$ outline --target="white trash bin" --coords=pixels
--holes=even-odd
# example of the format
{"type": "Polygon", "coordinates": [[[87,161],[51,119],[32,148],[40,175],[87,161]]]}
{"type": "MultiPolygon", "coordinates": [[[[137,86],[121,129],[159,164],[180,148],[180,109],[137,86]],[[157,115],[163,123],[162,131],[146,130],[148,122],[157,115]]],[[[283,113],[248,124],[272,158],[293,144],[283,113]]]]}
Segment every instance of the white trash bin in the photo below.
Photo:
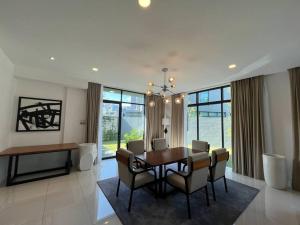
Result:
{"type": "Polygon", "coordinates": [[[286,157],[281,155],[273,154],[269,154],[265,153],[267,154],[263,154],[263,162],[264,172],[265,182],[270,186],[276,189],[284,189],[287,187],[287,183],[288,177],[287,172],[286,157]]]}
{"type": "Polygon", "coordinates": [[[92,167],[97,155],[97,145],[94,143],[82,143],[84,144],[79,144],[79,170],[83,171],[88,170],[90,170],[92,167]]]}

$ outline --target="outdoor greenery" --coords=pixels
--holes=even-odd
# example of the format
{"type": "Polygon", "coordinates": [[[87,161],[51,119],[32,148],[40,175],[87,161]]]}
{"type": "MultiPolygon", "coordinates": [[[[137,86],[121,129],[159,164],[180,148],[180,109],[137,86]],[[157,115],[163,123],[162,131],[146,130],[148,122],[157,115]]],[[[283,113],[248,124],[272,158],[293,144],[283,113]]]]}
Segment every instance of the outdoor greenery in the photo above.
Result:
{"type": "Polygon", "coordinates": [[[143,139],[143,131],[141,131],[137,129],[132,129],[132,130],[124,134],[124,139],[127,144],[130,141],[136,140],[140,140],[143,139]]]}
{"type": "MultiPolygon", "coordinates": [[[[103,137],[102,149],[103,153],[102,152],[103,157],[108,157],[114,155],[117,150],[118,146],[117,142],[117,138],[114,138],[117,133],[109,132],[108,133],[107,131],[105,141],[103,137]]],[[[133,129],[130,131],[125,133],[123,139],[121,140],[120,147],[122,148],[126,148],[126,143],[127,145],[128,141],[135,140],[139,140],[143,139],[143,131],[137,129],[133,129]]]]}

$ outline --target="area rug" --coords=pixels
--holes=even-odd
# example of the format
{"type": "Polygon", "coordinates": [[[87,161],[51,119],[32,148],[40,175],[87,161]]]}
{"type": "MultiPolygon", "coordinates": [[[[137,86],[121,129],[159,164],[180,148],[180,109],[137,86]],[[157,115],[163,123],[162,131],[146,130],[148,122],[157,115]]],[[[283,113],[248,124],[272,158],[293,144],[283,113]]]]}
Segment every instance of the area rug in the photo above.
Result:
{"type": "Polygon", "coordinates": [[[99,181],[98,184],[109,201],[121,221],[125,225],[197,225],[232,225],[254,198],[258,194],[259,190],[228,179],[227,178],[228,193],[225,192],[223,180],[220,180],[215,183],[215,188],[217,201],[215,202],[212,198],[211,188],[209,185],[210,197],[210,205],[208,208],[207,206],[204,192],[200,191],[191,195],[190,200],[191,205],[192,219],[188,219],[186,200],[186,196],[180,192],[174,191],[169,194],[164,198],[155,198],[152,192],[147,188],[139,189],[134,191],[131,211],[129,214],[127,210],[130,192],[130,191],[121,181],[121,184],[118,199],[116,196],[118,178],[112,178],[103,181],[99,181]]]}

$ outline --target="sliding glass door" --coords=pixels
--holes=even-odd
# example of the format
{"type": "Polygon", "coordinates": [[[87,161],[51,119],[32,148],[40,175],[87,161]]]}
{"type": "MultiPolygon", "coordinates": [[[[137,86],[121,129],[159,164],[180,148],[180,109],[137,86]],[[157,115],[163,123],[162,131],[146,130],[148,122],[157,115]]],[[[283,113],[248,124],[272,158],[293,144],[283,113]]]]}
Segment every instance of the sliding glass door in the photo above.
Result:
{"type": "Polygon", "coordinates": [[[108,102],[104,102],[102,108],[103,117],[102,118],[102,158],[108,158],[114,156],[115,154],[116,149],[118,149],[119,143],[119,122],[120,104],[118,103],[108,102]]]}
{"type": "Polygon", "coordinates": [[[115,153],[118,148],[126,148],[127,141],[134,140],[139,140],[144,138],[145,122],[145,115],[144,94],[109,88],[104,88],[102,112],[102,158],[105,159],[115,157],[115,153]]]}
{"type": "MultiPolygon", "coordinates": [[[[230,86],[225,86],[223,87],[215,88],[192,93],[188,95],[187,131],[187,146],[191,148],[192,140],[198,140],[207,141],[210,145],[211,150],[224,147],[229,151],[231,156],[231,93],[230,86]]],[[[231,167],[231,157],[227,165],[231,167]]]]}

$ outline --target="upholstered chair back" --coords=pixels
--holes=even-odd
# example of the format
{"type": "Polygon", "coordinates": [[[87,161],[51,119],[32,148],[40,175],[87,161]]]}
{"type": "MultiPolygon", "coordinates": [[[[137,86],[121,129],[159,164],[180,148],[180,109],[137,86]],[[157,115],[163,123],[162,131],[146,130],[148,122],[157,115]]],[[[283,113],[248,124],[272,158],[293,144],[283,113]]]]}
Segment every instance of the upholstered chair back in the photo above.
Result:
{"type": "Polygon", "coordinates": [[[196,140],[193,140],[192,143],[192,148],[193,150],[197,150],[202,151],[209,152],[209,146],[208,142],[196,140]]]}
{"type": "Polygon", "coordinates": [[[212,175],[214,180],[215,180],[221,177],[225,176],[226,169],[226,165],[229,158],[229,153],[225,148],[222,148],[212,151],[212,175]]]}
{"type": "Polygon", "coordinates": [[[135,155],[139,155],[144,153],[145,149],[144,148],[144,140],[138,140],[134,141],[129,141],[127,144],[127,149],[135,155]]]}
{"type": "Polygon", "coordinates": [[[131,187],[132,178],[132,174],[130,170],[132,168],[133,164],[134,154],[131,152],[122,148],[118,150],[116,154],[117,164],[118,162],[118,167],[119,179],[129,187],[131,187]]]}
{"type": "Polygon", "coordinates": [[[189,193],[191,193],[207,185],[207,179],[209,168],[210,163],[210,159],[208,153],[206,152],[200,152],[190,155],[188,158],[188,172],[192,174],[191,175],[188,179],[188,185],[189,193]]]}
{"type": "Polygon", "coordinates": [[[165,138],[155,138],[157,139],[153,139],[152,142],[152,149],[156,151],[156,150],[160,151],[158,150],[164,150],[168,148],[167,143],[165,138]]]}

